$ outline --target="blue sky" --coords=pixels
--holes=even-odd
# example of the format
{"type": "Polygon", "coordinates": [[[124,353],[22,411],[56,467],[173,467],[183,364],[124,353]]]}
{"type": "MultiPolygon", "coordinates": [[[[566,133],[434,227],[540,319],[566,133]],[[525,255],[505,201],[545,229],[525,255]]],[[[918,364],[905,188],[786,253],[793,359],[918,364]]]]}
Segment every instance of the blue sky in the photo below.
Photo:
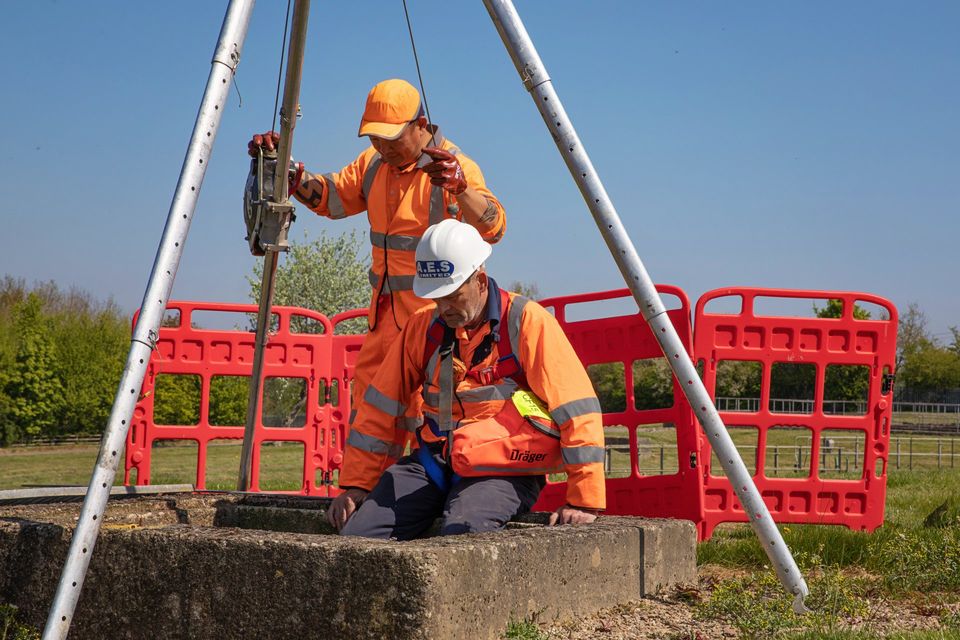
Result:
{"type": "MultiPolygon", "coordinates": [[[[681,286],[692,299],[715,287],[746,286],[867,291],[887,298],[902,309],[916,301],[941,339],[959,321],[960,221],[960,4],[953,2],[575,2],[517,1],[517,6],[575,126],[654,281],[681,286]]],[[[5,87],[0,105],[7,151],[0,160],[5,251],[0,255],[0,274],[77,286],[132,311],[141,301],[197,110],[227,2],[83,2],[36,0],[5,5],[0,57],[5,87]]],[[[490,263],[500,281],[531,280],[547,296],[620,288],[620,275],[480,2],[409,1],[432,117],[483,168],[488,184],[508,208],[508,231],[490,263]]],[[[236,83],[221,126],[173,294],[175,298],[245,302],[254,258],[247,252],[240,208],[248,136],[271,125],[285,2],[260,0],[254,12],[236,83]]],[[[380,78],[416,78],[400,1],[314,2],[294,154],[316,172],[339,169],[365,146],[355,135],[366,91],[380,78]]],[[[362,216],[340,223],[321,220],[301,209],[293,236],[366,228],[362,216]]]]}

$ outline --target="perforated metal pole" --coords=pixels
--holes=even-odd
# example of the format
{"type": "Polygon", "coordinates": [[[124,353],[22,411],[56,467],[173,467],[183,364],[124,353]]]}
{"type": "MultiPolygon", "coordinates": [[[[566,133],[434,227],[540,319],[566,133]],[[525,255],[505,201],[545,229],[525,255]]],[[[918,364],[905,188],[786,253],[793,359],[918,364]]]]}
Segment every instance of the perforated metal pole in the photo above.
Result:
{"type": "Polygon", "coordinates": [[[43,633],[44,640],[61,639],[67,636],[97,537],[131,419],[174,281],[216,135],[247,31],[254,0],[231,0],[225,16],[211,65],[211,69],[149,281],[145,292],[126,363],[80,514],[54,600],[43,633]]]}
{"type": "MultiPolygon", "coordinates": [[[[248,491],[252,482],[253,443],[261,399],[263,355],[269,338],[270,318],[276,269],[280,251],[286,251],[285,238],[282,246],[269,246],[265,250],[255,342],[255,351],[248,391],[248,401],[238,481],[238,491],[248,491]]],[[[284,98],[281,113],[281,131],[273,192],[275,203],[287,203],[289,196],[288,192],[287,169],[290,161],[293,131],[296,125],[306,37],[310,6],[310,0],[296,0],[292,20],[290,48],[285,77],[284,98]]]]}
{"type": "Polygon", "coordinates": [[[513,61],[526,89],[530,92],[602,235],[638,305],[643,316],[653,332],[710,441],[784,587],[795,596],[793,608],[801,612],[808,588],[793,558],[752,480],[694,366],[668,317],[664,306],[563,107],[544,66],[511,0],[484,0],[485,5],[513,61]]]}

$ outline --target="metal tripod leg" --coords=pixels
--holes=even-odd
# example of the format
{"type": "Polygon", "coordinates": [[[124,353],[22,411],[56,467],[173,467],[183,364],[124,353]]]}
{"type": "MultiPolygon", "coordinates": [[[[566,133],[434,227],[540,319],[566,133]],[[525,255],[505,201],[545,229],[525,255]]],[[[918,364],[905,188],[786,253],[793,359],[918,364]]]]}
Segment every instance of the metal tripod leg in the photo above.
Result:
{"type": "Polygon", "coordinates": [[[203,97],[143,301],[125,366],[98,456],[56,593],[43,633],[44,640],[61,639],[67,635],[97,538],[101,521],[115,476],[131,419],[170,294],[214,142],[246,35],[255,0],[231,0],[223,22],[203,97]]]}
{"type": "Polygon", "coordinates": [[[253,369],[249,386],[245,429],[237,487],[239,491],[249,491],[251,487],[253,440],[257,416],[260,405],[263,374],[262,370],[263,358],[271,322],[271,310],[276,267],[278,262],[278,251],[267,250],[264,256],[264,261],[255,342],[253,369]]]}
{"type": "Polygon", "coordinates": [[[485,5],[527,89],[531,94],[592,214],[598,227],[645,319],[659,343],[697,417],[700,421],[758,536],[784,587],[795,596],[794,610],[803,610],[803,599],[808,593],[807,585],[720,418],[716,409],[668,317],[664,306],[564,109],[541,60],[511,0],[484,0],[485,5]]]}
{"type": "Polygon", "coordinates": [[[290,49],[285,78],[283,106],[281,110],[281,132],[273,188],[273,203],[267,207],[266,214],[275,219],[279,217],[281,222],[273,226],[279,235],[266,240],[258,316],[253,367],[249,388],[244,437],[238,481],[238,488],[241,492],[250,490],[252,471],[253,443],[261,399],[263,357],[267,342],[270,325],[270,313],[274,290],[275,273],[278,261],[278,252],[288,250],[286,236],[292,217],[292,208],[289,204],[287,174],[292,146],[292,137],[296,122],[310,4],[310,0],[296,0],[292,22],[290,49]]]}

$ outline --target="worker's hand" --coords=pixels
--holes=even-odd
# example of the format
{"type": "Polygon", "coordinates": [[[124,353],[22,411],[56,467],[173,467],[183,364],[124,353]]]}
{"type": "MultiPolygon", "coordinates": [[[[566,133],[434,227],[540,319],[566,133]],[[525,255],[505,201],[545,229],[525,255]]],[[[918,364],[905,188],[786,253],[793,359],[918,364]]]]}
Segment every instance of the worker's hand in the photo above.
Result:
{"type": "Polygon", "coordinates": [[[468,187],[462,167],[454,154],[436,147],[427,147],[422,150],[434,160],[422,168],[428,174],[433,185],[440,186],[453,195],[461,195],[468,187]]]}
{"type": "Polygon", "coordinates": [[[369,493],[368,491],[356,488],[350,488],[339,495],[333,500],[327,512],[327,521],[339,532],[364,500],[365,500],[369,493]]]}
{"type": "Polygon", "coordinates": [[[551,514],[549,521],[550,526],[566,524],[588,524],[593,522],[597,517],[597,512],[594,510],[575,507],[568,505],[564,505],[551,514]]]}
{"type": "Polygon", "coordinates": [[[257,134],[252,137],[248,144],[248,154],[255,159],[258,155],[258,150],[262,148],[269,151],[275,150],[279,144],[280,134],[274,131],[269,131],[262,134],[257,134]]]}
{"type": "Polygon", "coordinates": [[[299,190],[304,178],[304,164],[301,162],[296,162],[291,157],[288,174],[288,195],[294,195],[299,190]]]}

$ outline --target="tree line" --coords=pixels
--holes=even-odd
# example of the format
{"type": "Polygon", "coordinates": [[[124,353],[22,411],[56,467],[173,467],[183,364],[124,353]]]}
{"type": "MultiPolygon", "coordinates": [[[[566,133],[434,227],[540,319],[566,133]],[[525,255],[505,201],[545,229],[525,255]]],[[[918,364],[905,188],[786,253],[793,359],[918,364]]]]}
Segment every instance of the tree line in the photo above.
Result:
{"type": "MultiPolygon", "coordinates": [[[[79,289],[63,290],[52,282],[28,286],[24,280],[5,276],[0,282],[0,446],[42,438],[101,433],[106,425],[130,344],[131,320],[112,300],[101,302],[79,289]]],[[[329,316],[344,310],[364,307],[369,303],[368,260],[363,241],[354,232],[335,236],[321,235],[313,240],[294,241],[277,272],[274,304],[311,308],[329,316]]],[[[929,331],[925,314],[913,303],[900,315],[895,392],[896,399],[923,402],[955,402],[960,384],[960,329],[952,327],[950,343],[943,344],[929,331]]],[[[159,376],[155,390],[155,420],[165,424],[194,424],[198,421],[200,381],[197,376],[159,376]]],[[[630,362],[636,409],[666,408],[672,404],[672,376],[664,358],[630,362]]],[[[302,381],[277,379],[265,384],[264,421],[274,424],[298,424],[304,411],[305,385],[302,381]]],[[[225,425],[242,424],[246,409],[247,377],[221,377],[211,383],[211,423],[225,425]]],[[[759,398],[761,373],[758,362],[720,362],[717,378],[717,397],[759,398]]],[[[812,399],[816,373],[811,365],[777,362],[772,372],[771,398],[812,399]]],[[[624,363],[610,363],[591,366],[589,371],[605,411],[623,411],[627,404],[624,363]]],[[[825,399],[843,401],[865,400],[870,376],[864,367],[827,367],[825,399]]],[[[259,260],[248,279],[251,302],[259,301],[260,264],[259,260]]],[[[815,311],[819,317],[840,317],[840,303],[834,299],[815,311]]],[[[515,282],[507,287],[537,298],[535,284],[515,282]]],[[[337,331],[364,332],[366,318],[359,318],[337,331]]],[[[854,316],[867,319],[870,315],[858,306],[854,316]]],[[[306,325],[296,329],[307,333],[313,329],[306,325]]]]}
{"type": "Polygon", "coordinates": [[[0,283],[0,443],[6,445],[37,437],[54,437],[69,434],[92,434],[101,432],[107,422],[124,364],[131,333],[130,318],[111,300],[99,302],[87,293],[76,289],[64,291],[51,282],[28,288],[23,280],[5,276],[0,283]]]}

